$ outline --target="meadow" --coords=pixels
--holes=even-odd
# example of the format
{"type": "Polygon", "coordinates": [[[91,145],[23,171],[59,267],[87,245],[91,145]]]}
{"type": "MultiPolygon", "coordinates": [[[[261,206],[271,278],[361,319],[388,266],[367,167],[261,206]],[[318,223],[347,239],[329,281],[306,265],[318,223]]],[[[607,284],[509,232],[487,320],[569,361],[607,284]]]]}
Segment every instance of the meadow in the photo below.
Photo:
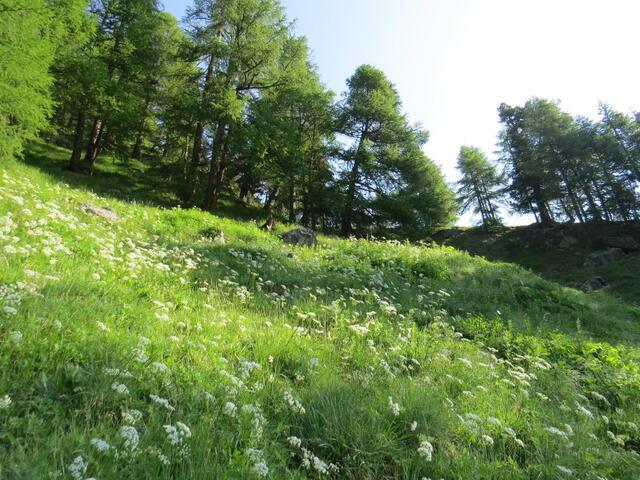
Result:
{"type": "MultiPolygon", "coordinates": [[[[91,183],[12,160],[0,170],[0,479],[246,478],[445,479],[640,479],[640,309],[604,294],[584,294],[545,280],[516,265],[485,261],[449,247],[388,241],[348,240],[320,236],[317,248],[287,246],[278,237],[291,226],[280,225],[277,232],[262,232],[256,223],[172,207],[170,199],[155,202],[153,187],[128,200],[106,188],[91,190],[91,183]],[[114,209],[119,219],[109,220],[85,211],[86,204],[114,209]]],[[[128,170],[98,172],[96,183],[123,192],[128,170]]]]}

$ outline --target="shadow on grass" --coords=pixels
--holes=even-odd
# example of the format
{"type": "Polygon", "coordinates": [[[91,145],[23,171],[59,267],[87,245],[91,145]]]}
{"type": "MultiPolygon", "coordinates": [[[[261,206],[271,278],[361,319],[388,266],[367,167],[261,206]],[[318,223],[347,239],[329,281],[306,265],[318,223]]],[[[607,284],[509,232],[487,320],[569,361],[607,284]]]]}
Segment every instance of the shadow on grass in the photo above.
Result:
{"type": "Polygon", "coordinates": [[[116,160],[112,157],[104,155],[98,158],[94,174],[90,176],[72,172],[66,169],[70,154],[70,150],[40,142],[33,142],[26,149],[23,162],[37,168],[58,180],[63,181],[72,187],[89,190],[101,196],[110,197],[129,202],[144,203],[164,207],[174,207],[178,202],[175,193],[177,186],[175,180],[169,177],[164,170],[165,165],[160,164],[154,165],[133,160],[127,163],[116,160]]]}
{"type": "MultiPolygon", "coordinates": [[[[38,141],[28,145],[23,159],[24,163],[36,168],[73,187],[89,190],[101,196],[109,197],[128,202],[142,203],[165,208],[170,208],[181,205],[177,194],[180,188],[180,173],[173,165],[152,160],[144,161],[131,160],[124,162],[107,155],[99,157],[92,176],[72,172],[66,169],[70,155],[70,150],[38,141]]],[[[263,217],[262,209],[258,206],[246,205],[227,193],[219,202],[214,214],[221,217],[247,220],[263,217]]]]}

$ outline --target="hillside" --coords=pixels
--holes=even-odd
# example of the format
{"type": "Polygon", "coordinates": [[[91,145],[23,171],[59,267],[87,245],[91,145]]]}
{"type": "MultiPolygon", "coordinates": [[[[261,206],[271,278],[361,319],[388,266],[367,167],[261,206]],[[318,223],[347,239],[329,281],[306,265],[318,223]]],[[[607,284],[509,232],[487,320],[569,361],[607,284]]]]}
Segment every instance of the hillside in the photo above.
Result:
{"type": "Polygon", "coordinates": [[[482,228],[467,228],[443,230],[434,235],[437,242],[454,247],[491,260],[515,263],[530,269],[546,278],[575,288],[592,291],[593,287],[584,284],[590,279],[600,277],[605,284],[595,285],[595,289],[601,289],[606,293],[634,305],[640,305],[640,277],[637,273],[640,268],[640,222],[625,222],[609,223],[603,222],[583,224],[560,224],[551,228],[542,228],[536,225],[517,227],[492,227],[487,231],[482,228]],[[620,253],[609,261],[605,260],[600,265],[589,264],[588,257],[599,256],[622,239],[635,243],[632,250],[620,253]]]}
{"type": "Polygon", "coordinates": [[[601,292],[588,295],[546,280],[516,265],[488,261],[449,247],[320,237],[318,248],[293,247],[282,243],[278,232],[262,232],[254,222],[219,217],[201,211],[177,209],[149,175],[137,190],[127,166],[103,161],[94,180],[62,171],[62,160],[69,152],[38,147],[29,164],[12,161],[2,165],[0,184],[0,479],[63,478],[83,479],[166,478],[526,479],[530,478],[637,479],[640,471],[640,309],[601,292]],[[36,168],[35,154],[49,158],[46,169],[36,168]]]}

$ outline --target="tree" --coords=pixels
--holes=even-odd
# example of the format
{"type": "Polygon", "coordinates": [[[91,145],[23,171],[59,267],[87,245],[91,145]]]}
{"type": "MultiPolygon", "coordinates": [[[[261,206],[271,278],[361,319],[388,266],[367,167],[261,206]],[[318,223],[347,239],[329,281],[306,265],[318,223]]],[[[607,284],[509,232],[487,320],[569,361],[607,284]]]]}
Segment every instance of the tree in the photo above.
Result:
{"type": "MultiPolygon", "coordinates": [[[[281,191],[286,199],[289,221],[297,221],[298,205],[302,205],[301,223],[315,228],[319,217],[324,209],[328,186],[332,178],[328,157],[332,145],[334,124],[332,103],[333,93],[324,89],[313,67],[309,66],[306,72],[282,86],[271,90],[255,100],[250,106],[251,152],[247,162],[243,162],[240,183],[244,187],[259,175],[269,196],[281,191]]],[[[241,198],[245,194],[241,187],[241,198]]]]}
{"type": "Polygon", "coordinates": [[[544,225],[554,224],[553,202],[561,198],[562,184],[561,164],[563,155],[563,137],[571,126],[572,118],[561,111],[556,103],[534,97],[522,107],[512,107],[503,103],[498,109],[503,128],[500,134],[500,138],[507,175],[511,180],[508,190],[516,210],[520,212],[532,212],[538,221],[544,225]]]}
{"type": "Polygon", "coordinates": [[[47,126],[54,104],[51,97],[51,88],[53,80],[49,70],[59,46],[79,40],[74,37],[83,18],[86,2],[82,0],[4,0],[0,10],[0,158],[21,153],[24,142],[35,137],[40,130],[47,126]]]}
{"type": "Polygon", "coordinates": [[[248,102],[252,97],[285,81],[289,70],[306,62],[307,49],[305,41],[292,35],[283,9],[278,0],[196,0],[193,7],[188,11],[187,21],[194,44],[197,61],[203,65],[203,76],[201,84],[201,101],[198,109],[191,163],[188,172],[184,198],[186,203],[192,202],[196,192],[196,177],[198,168],[203,162],[205,135],[210,134],[212,144],[205,193],[204,207],[209,210],[215,206],[221,194],[223,176],[228,163],[231,132],[242,124],[248,102]]]}
{"type": "Polygon", "coordinates": [[[155,88],[159,68],[162,68],[166,43],[165,32],[177,29],[174,23],[172,27],[169,15],[161,13],[157,0],[92,0],[89,10],[96,25],[95,32],[85,46],[80,47],[78,56],[66,56],[70,63],[62,68],[59,80],[70,85],[72,91],[80,93],[74,98],[82,99],[71,103],[76,118],[75,139],[82,139],[85,129],[85,119],[91,120],[89,135],[82,165],[80,161],[82,142],[75,140],[69,166],[73,170],[85,169],[91,171],[102,148],[112,142],[116,147],[116,152],[125,147],[130,132],[139,133],[144,122],[140,119],[147,115],[151,101],[149,97],[151,89],[155,88]]]}
{"type": "Polygon", "coordinates": [[[343,235],[350,235],[354,230],[354,221],[359,229],[376,223],[378,227],[405,228],[418,228],[421,224],[432,225],[449,221],[451,208],[451,195],[447,189],[422,190],[430,184],[435,185],[442,181],[440,171],[433,167],[419,148],[427,140],[427,133],[408,123],[401,111],[401,103],[398,93],[383,72],[369,65],[361,65],[347,81],[348,89],[341,103],[338,122],[340,133],[351,140],[342,153],[342,158],[348,167],[343,172],[342,180],[344,187],[344,207],[342,212],[341,229],[343,235]]]}
{"type": "Polygon", "coordinates": [[[462,146],[457,161],[457,167],[462,176],[458,183],[459,187],[457,191],[461,213],[466,212],[469,208],[474,207],[474,213],[480,213],[482,220],[482,224],[486,227],[500,223],[500,219],[498,211],[498,204],[503,192],[504,179],[498,173],[495,165],[491,163],[479,148],[470,146],[462,146]]]}

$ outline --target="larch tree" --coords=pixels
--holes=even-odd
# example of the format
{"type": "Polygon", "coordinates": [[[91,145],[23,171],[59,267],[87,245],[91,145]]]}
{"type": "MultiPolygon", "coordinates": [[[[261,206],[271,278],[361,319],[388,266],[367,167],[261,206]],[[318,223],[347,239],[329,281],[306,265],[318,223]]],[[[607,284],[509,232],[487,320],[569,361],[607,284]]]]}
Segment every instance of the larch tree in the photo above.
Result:
{"type": "Polygon", "coordinates": [[[222,182],[229,155],[231,131],[243,122],[248,100],[266,90],[275,87],[286,81],[288,70],[295,68],[306,61],[307,48],[304,40],[294,36],[283,9],[278,0],[196,0],[193,7],[189,9],[186,19],[193,41],[196,60],[202,65],[201,100],[198,108],[191,162],[188,172],[184,198],[185,203],[192,203],[196,193],[197,170],[204,163],[205,141],[209,137],[211,148],[203,205],[206,210],[215,206],[222,192],[222,182]]]}
{"type": "Polygon", "coordinates": [[[486,156],[479,148],[471,146],[462,146],[457,159],[457,167],[461,174],[461,178],[458,182],[457,194],[460,205],[460,212],[464,213],[472,207],[474,212],[481,214],[482,224],[486,227],[500,223],[499,208],[499,203],[503,193],[504,179],[498,172],[496,166],[489,161],[486,156]]]}
{"type": "Polygon", "coordinates": [[[53,110],[54,104],[51,94],[51,89],[54,80],[50,70],[58,49],[66,44],[81,41],[76,35],[83,20],[86,0],[3,0],[0,10],[0,158],[7,157],[21,153],[25,141],[35,138],[39,131],[48,126],[48,120],[53,110]]]}
{"type": "Polygon", "coordinates": [[[252,131],[251,156],[256,164],[245,164],[240,182],[243,183],[244,174],[250,176],[259,168],[268,196],[273,197],[278,193],[285,198],[289,222],[296,222],[300,204],[302,214],[301,223],[315,227],[331,175],[328,158],[333,136],[333,93],[326,90],[320,82],[317,73],[309,67],[307,72],[283,86],[270,90],[252,103],[250,110],[250,124],[252,131]]]}
{"type": "Polygon", "coordinates": [[[427,133],[414,126],[410,125],[401,111],[401,100],[394,86],[379,69],[369,65],[361,65],[347,81],[348,89],[339,107],[338,120],[338,132],[351,140],[342,151],[342,159],[346,165],[342,177],[344,192],[344,204],[341,217],[341,231],[346,237],[354,232],[354,221],[360,228],[373,225],[389,228],[416,228],[428,222],[431,226],[449,221],[451,208],[451,193],[444,185],[440,172],[422,152],[420,148],[427,138],[427,133]]]}

